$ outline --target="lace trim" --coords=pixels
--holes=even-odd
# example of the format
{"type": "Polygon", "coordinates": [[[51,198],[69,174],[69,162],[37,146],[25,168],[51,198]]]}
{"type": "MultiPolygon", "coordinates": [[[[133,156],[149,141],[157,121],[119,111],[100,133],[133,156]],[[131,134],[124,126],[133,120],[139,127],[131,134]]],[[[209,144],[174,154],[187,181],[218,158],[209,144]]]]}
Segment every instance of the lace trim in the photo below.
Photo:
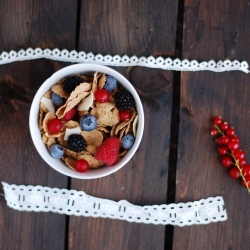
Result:
{"type": "Polygon", "coordinates": [[[46,49],[37,48],[35,49],[29,48],[26,50],[21,49],[21,50],[17,52],[13,50],[9,52],[2,52],[0,56],[0,65],[14,62],[18,61],[29,60],[44,58],[53,60],[58,61],[62,61],[76,63],[95,63],[110,66],[141,66],[153,68],[160,68],[165,70],[188,71],[200,71],[205,70],[218,72],[239,70],[249,74],[248,66],[249,68],[247,61],[240,62],[236,60],[232,61],[228,60],[215,62],[213,59],[208,62],[201,62],[199,63],[195,60],[190,61],[186,59],[184,60],[167,58],[159,57],[156,58],[152,56],[146,57],[140,57],[134,56],[130,57],[126,55],[122,56],[117,55],[113,56],[109,55],[104,55],[99,54],[95,55],[92,53],[87,53],[83,51],[79,52],[75,51],[69,51],[65,49],[61,51],[57,48],[52,50],[46,49]]]}
{"type": "Polygon", "coordinates": [[[5,193],[5,198],[9,207],[20,211],[53,212],[70,215],[99,217],[125,220],[130,222],[159,224],[165,225],[169,224],[178,226],[182,226],[196,224],[207,224],[211,222],[224,221],[227,219],[227,214],[225,209],[223,208],[224,202],[222,197],[212,197],[193,202],[165,205],[142,206],[144,207],[134,205],[125,200],[122,200],[117,202],[106,199],[97,198],[86,194],[85,192],[81,191],[53,188],[38,186],[26,186],[22,185],[18,186],[14,184],[10,185],[2,181],[3,188],[5,193]]]}

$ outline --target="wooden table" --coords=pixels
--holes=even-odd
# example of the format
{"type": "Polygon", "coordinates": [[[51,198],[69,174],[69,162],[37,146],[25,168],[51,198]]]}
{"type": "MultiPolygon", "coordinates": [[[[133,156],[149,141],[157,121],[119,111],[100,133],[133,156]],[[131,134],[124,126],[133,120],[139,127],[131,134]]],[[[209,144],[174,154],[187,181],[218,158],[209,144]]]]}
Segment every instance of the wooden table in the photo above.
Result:
{"type": "MultiPolygon", "coordinates": [[[[220,115],[234,127],[241,141],[241,148],[246,152],[246,157],[250,162],[249,103],[250,86],[248,75],[240,71],[219,73],[205,71],[199,72],[177,72],[141,67],[113,67],[131,81],[138,92],[142,101],[145,113],[145,129],[142,141],[136,154],[126,167],[107,177],[90,181],[68,178],[49,167],[41,158],[35,149],[31,140],[28,124],[29,109],[33,98],[40,85],[54,72],[70,64],[44,59],[30,61],[18,62],[0,66],[0,121],[1,127],[0,138],[0,161],[1,181],[17,184],[35,185],[82,190],[93,196],[115,200],[125,199],[136,205],[148,205],[186,202],[219,195],[223,196],[228,215],[228,221],[205,225],[181,227],[139,224],[116,220],[99,218],[68,216],[52,213],[19,212],[7,207],[4,198],[0,198],[0,249],[40,249],[163,249],[221,249],[250,249],[249,205],[250,197],[246,189],[237,181],[230,178],[226,169],[221,166],[214,141],[209,132],[212,125],[211,118],[220,115]]],[[[249,1],[174,0],[116,1],[90,1],[28,0],[14,1],[2,0],[0,10],[0,51],[6,51],[33,48],[56,48],[114,55],[158,56],[203,61],[233,59],[250,61],[250,30],[249,26],[250,6],[249,1]]]]}

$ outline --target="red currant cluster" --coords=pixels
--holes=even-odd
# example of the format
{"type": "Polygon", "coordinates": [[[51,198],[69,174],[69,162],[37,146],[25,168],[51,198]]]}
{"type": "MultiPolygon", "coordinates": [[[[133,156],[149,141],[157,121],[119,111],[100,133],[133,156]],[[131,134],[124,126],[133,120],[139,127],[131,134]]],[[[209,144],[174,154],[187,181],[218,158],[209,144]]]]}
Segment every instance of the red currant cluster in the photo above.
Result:
{"type": "Polygon", "coordinates": [[[232,178],[237,179],[242,179],[242,185],[248,189],[248,192],[250,192],[250,165],[248,165],[246,161],[245,154],[242,150],[239,149],[240,142],[239,138],[235,134],[235,129],[229,126],[227,122],[223,121],[221,117],[215,117],[213,120],[214,126],[211,130],[211,135],[216,137],[216,142],[218,146],[218,153],[222,156],[221,163],[224,167],[229,168],[229,174],[232,178]]]}

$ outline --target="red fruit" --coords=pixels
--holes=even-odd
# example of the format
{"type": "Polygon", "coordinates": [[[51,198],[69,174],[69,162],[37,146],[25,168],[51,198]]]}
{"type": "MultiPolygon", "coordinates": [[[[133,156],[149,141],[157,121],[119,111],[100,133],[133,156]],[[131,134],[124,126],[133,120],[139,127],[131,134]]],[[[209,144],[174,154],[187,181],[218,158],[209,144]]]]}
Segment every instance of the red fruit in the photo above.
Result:
{"type": "Polygon", "coordinates": [[[239,148],[239,142],[237,140],[233,139],[230,138],[227,143],[227,147],[228,145],[229,150],[233,151],[239,148]]]}
{"type": "Polygon", "coordinates": [[[229,140],[230,139],[226,136],[221,136],[219,137],[218,137],[216,141],[218,143],[216,144],[223,145],[227,145],[227,143],[229,140]]]}
{"type": "Polygon", "coordinates": [[[236,179],[240,178],[240,172],[238,168],[236,167],[232,167],[229,172],[230,177],[234,179],[236,179]]]}
{"type": "Polygon", "coordinates": [[[234,135],[229,138],[232,140],[236,140],[234,141],[240,142],[239,138],[235,135],[234,135]]]}
{"type": "Polygon", "coordinates": [[[118,158],[119,152],[119,151],[121,144],[120,140],[116,137],[110,137],[104,141],[97,149],[96,153],[95,154],[95,158],[105,163],[106,165],[111,166],[115,164],[118,158]]]}
{"type": "Polygon", "coordinates": [[[55,119],[50,120],[47,125],[49,132],[49,133],[54,134],[58,133],[60,132],[62,128],[62,124],[61,120],[55,118],[55,119]]]}
{"type": "Polygon", "coordinates": [[[239,164],[241,167],[245,165],[246,163],[247,165],[246,159],[239,159],[239,164]]]}
{"type": "Polygon", "coordinates": [[[128,121],[131,117],[131,113],[129,111],[125,110],[126,111],[121,111],[119,114],[120,120],[123,121],[128,121]]]}
{"type": "Polygon", "coordinates": [[[218,134],[218,130],[216,128],[212,128],[210,131],[210,134],[213,136],[217,136],[218,134]]]}
{"type": "Polygon", "coordinates": [[[250,187],[250,176],[245,177],[245,179],[245,180],[246,181],[242,180],[242,184],[245,188],[246,187],[248,186],[249,189],[250,187]],[[246,185],[245,181],[247,182],[247,186],[246,185]]]}
{"type": "Polygon", "coordinates": [[[228,148],[225,146],[220,146],[218,149],[218,153],[222,156],[226,155],[228,151],[228,148]]]}
{"type": "Polygon", "coordinates": [[[229,126],[227,122],[222,122],[219,126],[222,131],[223,131],[227,130],[229,126]]]}
{"type": "Polygon", "coordinates": [[[242,169],[242,173],[246,178],[246,176],[250,177],[250,165],[244,165],[242,169]]]}
{"type": "Polygon", "coordinates": [[[219,137],[215,140],[218,145],[223,145],[223,140],[221,135],[220,137],[219,137]]]}
{"type": "Polygon", "coordinates": [[[75,116],[77,111],[76,108],[72,108],[72,109],[65,113],[65,115],[60,119],[63,121],[67,121],[72,120],[75,116]]]}
{"type": "Polygon", "coordinates": [[[222,123],[222,120],[220,116],[219,117],[215,117],[213,120],[214,125],[218,125],[222,123]]]}
{"type": "Polygon", "coordinates": [[[75,164],[75,170],[79,172],[85,172],[89,169],[89,165],[87,161],[83,159],[80,159],[76,161],[75,164]]]}
{"type": "Polygon", "coordinates": [[[228,156],[224,156],[223,158],[222,156],[221,163],[224,167],[230,167],[232,164],[232,158],[228,156]]]}
{"type": "Polygon", "coordinates": [[[109,99],[109,94],[107,90],[103,89],[99,89],[95,91],[94,96],[97,102],[103,103],[108,101],[109,99]]]}
{"type": "Polygon", "coordinates": [[[234,156],[236,160],[243,159],[245,158],[245,153],[241,150],[237,149],[232,152],[232,153],[234,156]]]}
{"type": "Polygon", "coordinates": [[[225,132],[228,137],[229,135],[229,137],[234,135],[235,133],[235,129],[233,127],[229,127],[228,130],[227,128],[225,132]]]}
{"type": "Polygon", "coordinates": [[[221,138],[221,142],[223,145],[227,145],[228,140],[229,142],[229,137],[227,136],[222,136],[221,138]]]}

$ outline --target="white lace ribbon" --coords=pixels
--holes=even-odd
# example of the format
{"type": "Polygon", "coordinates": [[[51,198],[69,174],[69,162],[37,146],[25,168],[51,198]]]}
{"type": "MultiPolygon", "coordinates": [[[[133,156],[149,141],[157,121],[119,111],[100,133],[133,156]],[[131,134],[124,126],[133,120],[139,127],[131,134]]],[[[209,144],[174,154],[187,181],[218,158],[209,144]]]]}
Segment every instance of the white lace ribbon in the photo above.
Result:
{"type": "Polygon", "coordinates": [[[122,56],[118,55],[113,56],[109,55],[103,55],[99,54],[95,55],[92,53],[87,53],[83,51],[78,52],[74,50],[73,51],[54,49],[53,50],[47,49],[36,48],[36,49],[29,48],[26,50],[22,49],[17,52],[13,50],[9,52],[2,52],[0,56],[0,65],[14,62],[18,61],[29,60],[44,58],[53,60],[58,61],[62,61],[76,63],[93,63],[110,66],[140,66],[154,68],[160,68],[165,70],[188,71],[199,71],[206,70],[210,71],[219,72],[239,70],[249,74],[248,63],[245,61],[240,62],[237,60],[232,61],[228,60],[215,62],[214,60],[206,61],[199,63],[195,60],[190,61],[186,59],[182,60],[178,59],[164,58],[160,56],[156,58],[152,56],[146,57],[140,57],[134,56],[130,57],[126,55],[122,56]]]}
{"type": "Polygon", "coordinates": [[[166,225],[169,224],[178,226],[182,226],[196,224],[207,224],[211,222],[224,221],[227,219],[227,214],[224,208],[224,202],[222,197],[212,197],[193,202],[165,205],[140,206],[134,205],[125,200],[122,200],[117,202],[106,199],[97,198],[86,194],[85,192],[81,191],[36,186],[12,185],[2,182],[3,187],[7,204],[11,208],[22,211],[50,212],[55,212],[68,215],[100,217],[124,220],[131,222],[166,225]]]}

